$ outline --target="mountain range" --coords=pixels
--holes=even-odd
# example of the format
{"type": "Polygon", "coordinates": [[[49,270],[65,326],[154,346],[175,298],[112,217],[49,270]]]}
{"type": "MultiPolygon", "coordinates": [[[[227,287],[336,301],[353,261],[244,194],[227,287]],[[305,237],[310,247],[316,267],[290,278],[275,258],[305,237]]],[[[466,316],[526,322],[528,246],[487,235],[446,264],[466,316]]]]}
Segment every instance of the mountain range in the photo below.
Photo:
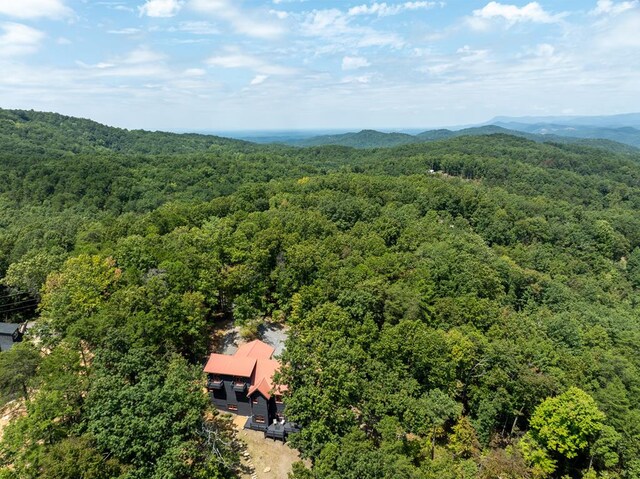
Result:
{"type": "Polygon", "coordinates": [[[464,136],[479,136],[501,134],[521,137],[540,143],[574,144],[599,148],[623,153],[637,152],[640,147],[640,114],[630,114],[595,117],[495,117],[487,124],[464,128],[434,129],[415,134],[400,132],[384,132],[368,129],[355,132],[304,136],[303,132],[282,136],[244,137],[244,141],[207,134],[154,132],[107,127],[96,122],[52,113],[0,109],[0,136],[4,148],[11,149],[17,155],[34,155],[34,143],[41,149],[46,148],[47,154],[92,151],[96,148],[102,151],[115,151],[125,153],[188,153],[232,145],[239,148],[250,149],[257,147],[256,143],[276,143],[300,147],[309,147],[331,145],[359,148],[383,148],[429,142],[464,136]],[[64,134],[74,129],[73,142],[69,144],[69,135],[64,134]]]}
{"type": "Polygon", "coordinates": [[[530,124],[510,122],[507,118],[503,124],[493,124],[460,129],[461,130],[443,129],[430,130],[414,135],[403,133],[393,132],[387,133],[374,130],[369,130],[340,134],[315,136],[310,138],[298,139],[286,139],[281,143],[302,147],[333,145],[345,146],[357,148],[375,148],[390,147],[441,140],[462,136],[503,134],[521,137],[538,142],[552,142],[564,144],[574,144],[599,147],[620,152],[628,152],[636,150],[640,145],[640,130],[632,127],[610,128],[587,126],[564,126],[541,123],[530,124]]]}
{"type": "Polygon", "coordinates": [[[640,130],[640,113],[627,113],[625,114],[603,116],[529,116],[519,117],[499,116],[492,119],[486,124],[498,124],[513,123],[526,125],[543,124],[551,124],[567,126],[584,126],[606,128],[632,127],[640,130]]]}

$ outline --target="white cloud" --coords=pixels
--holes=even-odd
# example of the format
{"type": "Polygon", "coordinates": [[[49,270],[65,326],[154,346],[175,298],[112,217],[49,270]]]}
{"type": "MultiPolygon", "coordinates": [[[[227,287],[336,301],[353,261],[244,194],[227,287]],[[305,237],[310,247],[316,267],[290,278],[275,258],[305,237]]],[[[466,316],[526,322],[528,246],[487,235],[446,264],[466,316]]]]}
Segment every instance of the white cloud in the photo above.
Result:
{"type": "Polygon", "coordinates": [[[429,66],[423,67],[418,68],[418,70],[429,74],[433,76],[439,76],[444,74],[450,71],[455,68],[456,64],[452,63],[440,63],[429,66]]]}
{"type": "Polygon", "coordinates": [[[544,10],[542,6],[537,2],[531,2],[522,7],[508,4],[502,4],[495,1],[491,1],[481,9],[473,10],[473,16],[470,20],[471,26],[477,29],[482,29],[487,27],[486,22],[497,19],[503,20],[510,26],[521,22],[544,23],[554,23],[561,20],[564,14],[553,15],[544,10]]]}
{"type": "Polygon", "coordinates": [[[63,0],[0,0],[0,14],[22,19],[47,18],[59,19],[72,15],[73,11],[64,4],[63,0]]]}
{"type": "Polygon", "coordinates": [[[124,5],[116,5],[112,7],[115,10],[123,11],[133,13],[136,11],[132,8],[128,7],[124,5]]]}
{"type": "Polygon", "coordinates": [[[594,15],[598,15],[607,14],[616,15],[626,11],[640,6],[640,0],[634,0],[618,2],[615,2],[611,0],[598,0],[597,4],[595,9],[590,12],[594,15]]]}
{"type": "Polygon", "coordinates": [[[640,32],[640,11],[635,11],[624,16],[617,17],[603,26],[604,30],[596,37],[596,44],[601,48],[617,54],[622,52],[622,50],[640,48],[640,35],[637,33],[640,32]]]}
{"type": "Polygon", "coordinates": [[[327,33],[342,33],[348,31],[349,27],[347,18],[339,9],[327,9],[323,10],[315,10],[308,15],[303,25],[303,29],[307,34],[316,35],[323,35],[327,33]]]}
{"type": "Polygon", "coordinates": [[[86,68],[93,69],[91,68],[100,70],[112,68],[116,66],[115,64],[106,62],[100,62],[94,65],[87,65],[80,62],[79,64],[84,67],[86,68]]]}
{"type": "Polygon", "coordinates": [[[191,68],[184,71],[184,76],[191,77],[200,77],[206,75],[206,71],[204,69],[198,68],[191,68]]]}
{"type": "Polygon", "coordinates": [[[326,9],[324,10],[315,10],[307,14],[301,26],[301,33],[306,36],[316,36],[333,41],[333,51],[339,51],[348,45],[362,48],[375,46],[380,47],[386,46],[396,48],[404,46],[404,41],[395,33],[380,32],[369,27],[363,26],[354,26],[349,23],[354,18],[337,9],[326,9]]]}
{"type": "Polygon", "coordinates": [[[258,74],[260,75],[257,75],[251,80],[250,85],[255,86],[261,84],[268,79],[268,75],[258,74]]]}
{"type": "Polygon", "coordinates": [[[149,47],[142,46],[130,52],[124,57],[122,58],[121,62],[127,64],[137,64],[154,63],[162,61],[166,58],[165,55],[154,51],[148,48],[149,47]]]}
{"type": "Polygon", "coordinates": [[[9,22],[0,24],[3,33],[0,36],[0,56],[6,57],[23,55],[33,53],[38,50],[41,43],[45,36],[43,32],[22,24],[9,22]]]}
{"type": "Polygon", "coordinates": [[[135,35],[140,33],[142,31],[138,28],[128,27],[129,28],[125,28],[108,30],[107,33],[111,34],[120,35],[135,35]]]}
{"type": "Polygon", "coordinates": [[[342,83],[363,84],[367,84],[371,82],[371,75],[361,75],[357,76],[348,76],[342,79],[342,83]]]}
{"type": "Polygon", "coordinates": [[[461,60],[464,62],[471,62],[483,60],[488,57],[489,51],[485,50],[473,49],[469,45],[465,45],[459,49],[455,52],[462,56],[461,60]]]}
{"type": "Polygon", "coordinates": [[[183,5],[183,2],[179,0],[147,0],[145,4],[139,7],[140,16],[144,16],[166,18],[175,16],[181,9],[183,5]]]}
{"type": "Polygon", "coordinates": [[[187,21],[179,23],[178,30],[196,35],[216,35],[220,33],[220,31],[214,25],[209,22],[205,21],[187,21]]]}
{"type": "Polygon", "coordinates": [[[164,61],[166,57],[165,55],[154,51],[145,46],[141,46],[133,50],[122,56],[114,57],[108,60],[94,64],[88,64],[78,61],[77,64],[89,72],[94,76],[103,77],[140,77],[167,78],[175,76],[166,66],[164,61]]]}
{"type": "Polygon", "coordinates": [[[258,57],[239,52],[231,52],[221,55],[211,57],[205,61],[208,65],[231,69],[233,68],[244,69],[248,69],[264,75],[290,75],[296,73],[297,69],[269,63],[258,57]]]}
{"type": "Polygon", "coordinates": [[[190,8],[200,13],[211,15],[226,22],[238,33],[253,37],[270,39],[281,36],[284,32],[282,25],[274,19],[268,19],[260,13],[240,8],[236,2],[229,0],[191,0],[189,4],[190,8]]]}
{"type": "Polygon", "coordinates": [[[360,37],[356,42],[355,45],[360,48],[371,47],[384,47],[386,46],[396,48],[401,48],[405,44],[401,37],[394,33],[379,32],[374,30],[364,29],[357,31],[360,37]]]}
{"type": "Polygon", "coordinates": [[[432,1],[410,1],[405,3],[395,4],[380,3],[374,2],[369,5],[362,5],[353,7],[348,10],[348,15],[352,16],[359,15],[376,15],[380,17],[395,15],[407,11],[432,8],[439,3],[432,1]]]}
{"type": "Polygon", "coordinates": [[[345,56],[342,61],[342,70],[353,70],[370,66],[370,62],[366,58],[362,57],[355,57],[345,56]]]}
{"type": "Polygon", "coordinates": [[[545,57],[549,58],[554,56],[555,51],[555,47],[552,45],[547,43],[543,43],[536,46],[535,51],[534,49],[534,54],[539,57],[545,57]]]}
{"type": "Polygon", "coordinates": [[[277,17],[282,20],[283,20],[289,17],[289,13],[285,11],[280,10],[276,10],[272,9],[273,10],[269,10],[269,13],[276,16],[277,17]]]}

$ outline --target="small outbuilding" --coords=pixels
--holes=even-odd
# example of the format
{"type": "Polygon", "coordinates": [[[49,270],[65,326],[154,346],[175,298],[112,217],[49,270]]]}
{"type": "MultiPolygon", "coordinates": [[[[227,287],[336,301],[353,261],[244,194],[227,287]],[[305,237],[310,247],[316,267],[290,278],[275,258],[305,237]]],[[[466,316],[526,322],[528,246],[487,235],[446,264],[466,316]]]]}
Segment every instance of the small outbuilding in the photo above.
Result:
{"type": "Polygon", "coordinates": [[[23,335],[27,325],[23,325],[15,323],[8,323],[0,322],[0,351],[5,351],[11,348],[14,343],[22,341],[23,335]]]}

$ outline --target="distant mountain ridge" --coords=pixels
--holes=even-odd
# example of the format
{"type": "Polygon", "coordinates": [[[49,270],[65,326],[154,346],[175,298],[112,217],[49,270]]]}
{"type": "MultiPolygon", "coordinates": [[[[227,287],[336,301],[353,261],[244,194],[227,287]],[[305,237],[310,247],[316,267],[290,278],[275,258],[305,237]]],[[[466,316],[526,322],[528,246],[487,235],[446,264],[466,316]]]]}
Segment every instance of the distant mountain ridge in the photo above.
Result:
{"type": "Polygon", "coordinates": [[[285,143],[297,146],[314,146],[335,145],[352,147],[356,148],[389,147],[415,143],[421,141],[415,136],[398,132],[386,133],[369,129],[357,132],[353,132],[341,134],[316,136],[299,140],[290,140],[285,143]]]}
{"type": "Polygon", "coordinates": [[[518,124],[511,128],[500,125],[488,125],[466,128],[460,130],[438,129],[425,131],[416,135],[394,132],[387,133],[374,130],[364,130],[357,132],[333,135],[322,135],[304,139],[293,139],[283,142],[290,145],[304,147],[332,145],[359,148],[384,148],[449,139],[462,136],[503,134],[525,138],[537,142],[551,142],[598,147],[613,151],[624,152],[635,151],[635,147],[640,147],[640,130],[628,127],[606,134],[598,129],[585,129],[581,134],[572,136],[568,134],[569,130],[565,127],[546,130],[535,125],[518,124]]]}
{"type": "MultiPolygon", "coordinates": [[[[175,154],[203,152],[222,147],[232,147],[254,150],[258,145],[249,139],[241,140],[206,134],[132,130],[111,127],[89,120],[51,113],[21,110],[0,109],[0,142],[5,149],[13,151],[16,156],[37,156],[46,151],[47,155],[65,155],[90,152],[105,153],[112,152],[134,154],[175,154]]],[[[608,117],[496,117],[496,123],[458,129],[434,129],[415,134],[396,132],[384,132],[368,129],[355,132],[304,137],[274,138],[270,141],[260,141],[256,143],[269,143],[303,147],[331,145],[358,148],[387,148],[449,139],[462,136],[504,134],[523,138],[540,143],[550,142],[588,146],[624,153],[636,152],[640,145],[640,129],[632,125],[640,122],[640,114],[633,113],[608,117]],[[622,126],[602,126],[581,124],[592,121],[614,125],[626,121],[630,123],[622,126]],[[553,120],[557,122],[539,122],[539,120],[553,120]]]]}
{"type": "Polygon", "coordinates": [[[527,137],[533,136],[495,126],[481,126],[457,131],[445,129],[430,130],[414,135],[403,133],[393,132],[387,133],[369,129],[349,133],[333,135],[324,135],[298,140],[292,140],[285,142],[291,145],[308,147],[315,146],[333,145],[360,148],[374,148],[391,147],[446,139],[459,136],[476,135],[485,135],[501,133],[527,137]]]}
{"type": "Polygon", "coordinates": [[[636,147],[640,147],[640,129],[629,126],[610,128],[612,127],[606,127],[572,124],[574,125],[566,125],[554,123],[534,123],[530,124],[510,122],[502,123],[498,122],[496,125],[512,130],[529,133],[537,135],[578,138],[587,139],[604,139],[614,141],[636,147]]]}
{"type": "Polygon", "coordinates": [[[507,124],[511,123],[528,125],[539,124],[551,124],[569,126],[585,126],[607,128],[611,128],[630,127],[640,129],[640,113],[626,113],[626,114],[591,116],[525,116],[521,117],[499,116],[495,117],[485,124],[507,124]]]}

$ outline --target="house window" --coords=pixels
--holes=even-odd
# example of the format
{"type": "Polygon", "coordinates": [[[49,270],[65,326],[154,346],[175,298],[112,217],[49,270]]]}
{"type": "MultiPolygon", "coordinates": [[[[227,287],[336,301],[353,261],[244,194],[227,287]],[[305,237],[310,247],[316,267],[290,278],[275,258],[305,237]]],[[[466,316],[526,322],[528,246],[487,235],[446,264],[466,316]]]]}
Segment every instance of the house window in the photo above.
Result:
{"type": "Polygon", "coordinates": [[[257,398],[252,398],[252,404],[256,405],[257,403],[258,405],[258,398],[256,397],[257,398]]]}
{"type": "Polygon", "coordinates": [[[275,397],[275,401],[277,404],[281,404],[283,403],[282,398],[282,396],[280,395],[276,395],[275,397]]]}
{"type": "Polygon", "coordinates": [[[228,410],[235,411],[239,410],[238,409],[238,406],[235,404],[228,404],[228,410]]]}
{"type": "Polygon", "coordinates": [[[265,417],[266,416],[260,415],[255,415],[254,418],[254,422],[263,424],[266,422],[265,417]]]}

